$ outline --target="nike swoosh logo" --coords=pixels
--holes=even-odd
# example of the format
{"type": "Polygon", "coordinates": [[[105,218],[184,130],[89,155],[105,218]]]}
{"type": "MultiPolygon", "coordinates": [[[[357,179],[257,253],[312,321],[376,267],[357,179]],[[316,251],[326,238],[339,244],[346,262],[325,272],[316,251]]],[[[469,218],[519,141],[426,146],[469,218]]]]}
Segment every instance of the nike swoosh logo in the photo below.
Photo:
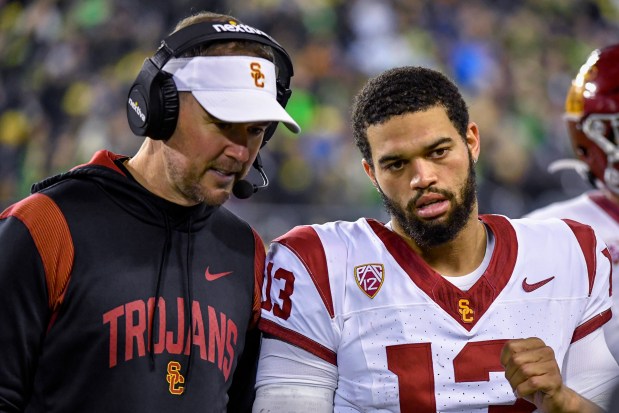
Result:
{"type": "Polygon", "coordinates": [[[556,277],[553,276],[551,277],[543,280],[532,284],[527,283],[527,279],[526,276],[522,283],[522,287],[524,291],[528,293],[538,289],[551,281],[556,277]]]}
{"type": "Polygon", "coordinates": [[[232,271],[216,273],[212,273],[209,271],[209,267],[207,267],[205,273],[205,277],[207,281],[214,281],[218,279],[226,276],[232,273],[232,271]]]}

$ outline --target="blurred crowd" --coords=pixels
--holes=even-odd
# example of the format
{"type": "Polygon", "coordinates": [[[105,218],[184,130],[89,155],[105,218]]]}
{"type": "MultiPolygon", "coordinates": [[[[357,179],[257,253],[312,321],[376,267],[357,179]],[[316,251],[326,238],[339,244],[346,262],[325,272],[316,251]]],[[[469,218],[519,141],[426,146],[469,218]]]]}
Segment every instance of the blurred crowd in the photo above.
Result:
{"type": "Polygon", "coordinates": [[[401,65],[422,65],[440,69],[458,83],[470,106],[471,117],[480,126],[482,154],[477,167],[481,212],[502,213],[516,217],[550,201],[567,198],[588,188],[575,172],[547,173],[550,161],[573,156],[562,119],[564,99],[569,83],[591,50],[619,41],[619,0],[201,0],[64,0],[0,1],[0,209],[28,194],[31,183],[88,160],[99,147],[131,156],[142,142],[128,128],[125,111],[126,94],[145,58],[151,55],[178,20],[202,9],[231,14],[272,35],[289,51],[295,66],[289,110],[304,130],[295,136],[282,127],[261,153],[271,185],[248,200],[232,200],[229,205],[253,224],[267,241],[296,224],[370,216],[384,218],[380,198],[365,176],[348,127],[352,97],[366,79],[388,68],[401,65]]]}

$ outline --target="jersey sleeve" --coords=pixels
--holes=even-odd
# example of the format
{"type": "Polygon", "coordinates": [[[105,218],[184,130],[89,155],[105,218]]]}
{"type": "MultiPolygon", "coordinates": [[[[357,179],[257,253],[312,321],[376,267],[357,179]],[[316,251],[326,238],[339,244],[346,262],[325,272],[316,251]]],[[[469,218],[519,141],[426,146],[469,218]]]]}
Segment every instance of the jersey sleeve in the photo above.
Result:
{"type": "Polygon", "coordinates": [[[259,319],[261,310],[261,292],[262,290],[264,277],[263,276],[264,272],[265,256],[266,252],[264,243],[262,239],[256,231],[252,229],[255,245],[255,256],[254,260],[255,270],[254,298],[252,310],[252,320],[250,324],[250,328],[255,328],[259,319]]]}
{"type": "Polygon", "coordinates": [[[61,272],[69,274],[71,265],[65,266],[70,257],[63,255],[72,250],[70,243],[61,238],[69,233],[63,219],[59,220],[58,211],[50,199],[42,195],[35,195],[10,207],[0,215],[0,243],[2,250],[0,257],[0,290],[3,296],[0,305],[0,392],[0,411],[4,412],[23,411],[30,395],[38,358],[46,331],[52,320],[53,309],[60,305],[66,280],[60,280],[55,276],[61,272]]]}
{"type": "Polygon", "coordinates": [[[581,323],[574,332],[571,342],[576,342],[601,327],[610,320],[612,315],[611,306],[611,293],[612,259],[604,241],[597,235],[591,227],[565,218],[565,221],[576,237],[582,251],[586,267],[589,288],[588,292],[589,298],[581,323]]]}
{"type": "Polygon", "coordinates": [[[609,408],[608,402],[609,395],[617,384],[617,378],[619,374],[619,367],[609,351],[602,331],[597,330],[582,339],[570,345],[562,366],[562,376],[566,385],[584,397],[604,408],[609,408]]]}
{"type": "Polygon", "coordinates": [[[267,254],[260,329],[265,333],[297,346],[335,365],[337,344],[339,340],[338,330],[335,324],[329,272],[323,243],[315,230],[309,226],[302,226],[292,230],[272,243],[267,254]]]}

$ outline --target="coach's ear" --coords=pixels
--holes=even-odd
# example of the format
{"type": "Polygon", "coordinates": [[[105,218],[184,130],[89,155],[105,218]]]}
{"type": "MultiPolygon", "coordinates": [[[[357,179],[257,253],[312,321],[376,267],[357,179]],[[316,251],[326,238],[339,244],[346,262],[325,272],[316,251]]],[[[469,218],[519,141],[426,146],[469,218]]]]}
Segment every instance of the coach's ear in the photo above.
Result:
{"type": "Polygon", "coordinates": [[[378,191],[378,186],[374,172],[374,168],[365,159],[362,159],[362,163],[364,170],[366,174],[369,178],[374,186],[378,191]]]}

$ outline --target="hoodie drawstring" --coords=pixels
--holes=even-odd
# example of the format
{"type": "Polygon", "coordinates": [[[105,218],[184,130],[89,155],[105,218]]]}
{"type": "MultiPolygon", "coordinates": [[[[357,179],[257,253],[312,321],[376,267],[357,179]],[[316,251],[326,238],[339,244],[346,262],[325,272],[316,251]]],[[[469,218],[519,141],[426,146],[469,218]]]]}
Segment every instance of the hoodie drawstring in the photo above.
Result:
{"type": "MultiPolygon", "coordinates": [[[[164,270],[168,255],[171,241],[171,229],[167,215],[164,214],[165,232],[165,236],[158,273],[155,295],[154,305],[150,322],[150,338],[149,342],[150,358],[151,369],[155,369],[155,353],[154,344],[155,328],[159,328],[159,323],[155,321],[158,317],[159,307],[159,301],[161,297],[161,289],[165,276],[165,272],[164,270]]],[[[166,337],[159,337],[159,340],[164,340],[166,337]]]]}
{"type": "Polygon", "coordinates": [[[192,262],[193,240],[191,229],[192,227],[192,220],[190,215],[188,222],[188,239],[186,255],[186,276],[187,280],[186,303],[186,312],[189,316],[189,332],[188,336],[189,344],[188,342],[189,349],[188,362],[185,377],[185,386],[188,385],[189,376],[192,363],[193,353],[192,349],[193,345],[194,324],[193,303],[193,291],[192,262]]]}
{"type": "MultiPolygon", "coordinates": [[[[192,260],[193,243],[192,230],[192,220],[190,216],[188,223],[188,238],[186,254],[186,284],[184,293],[185,297],[185,305],[184,307],[185,317],[188,321],[187,336],[188,341],[187,346],[189,350],[187,366],[185,373],[185,386],[187,386],[191,368],[193,356],[193,336],[194,332],[193,293],[192,260]]],[[[150,336],[149,340],[150,358],[151,369],[155,369],[155,356],[154,343],[155,332],[159,325],[158,321],[159,303],[161,296],[161,292],[165,279],[165,266],[170,250],[172,230],[168,216],[164,214],[165,232],[165,236],[158,273],[155,295],[154,308],[152,312],[152,317],[150,321],[150,336]]],[[[160,341],[166,337],[159,337],[160,341]]]]}

